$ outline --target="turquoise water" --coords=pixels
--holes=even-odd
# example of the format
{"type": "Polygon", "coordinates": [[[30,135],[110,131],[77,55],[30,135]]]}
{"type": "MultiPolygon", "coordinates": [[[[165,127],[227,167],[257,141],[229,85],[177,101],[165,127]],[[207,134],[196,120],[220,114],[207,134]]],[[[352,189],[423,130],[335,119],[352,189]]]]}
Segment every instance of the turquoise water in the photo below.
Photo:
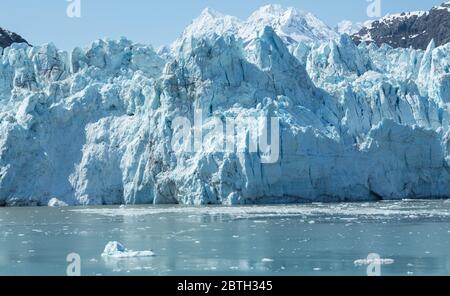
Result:
{"type": "Polygon", "coordinates": [[[367,266],[355,265],[355,260],[364,259],[371,253],[377,253],[383,258],[392,259],[394,263],[380,266],[383,275],[450,275],[450,203],[442,201],[403,201],[399,202],[297,205],[290,206],[230,207],[209,207],[199,208],[175,206],[100,207],[78,208],[0,208],[0,275],[65,275],[67,266],[66,257],[70,252],[81,255],[81,275],[366,275],[367,266]],[[131,250],[153,250],[157,256],[147,258],[114,259],[100,256],[108,241],[119,241],[131,250]]]}

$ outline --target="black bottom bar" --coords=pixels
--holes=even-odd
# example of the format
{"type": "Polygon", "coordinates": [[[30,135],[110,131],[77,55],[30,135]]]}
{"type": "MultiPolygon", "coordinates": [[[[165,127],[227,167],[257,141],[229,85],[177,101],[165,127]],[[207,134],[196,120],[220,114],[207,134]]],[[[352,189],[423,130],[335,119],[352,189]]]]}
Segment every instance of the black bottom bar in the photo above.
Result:
{"type": "Polygon", "coordinates": [[[398,291],[403,295],[407,292],[416,292],[422,289],[429,292],[444,290],[450,285],[450,279],[446,277],[94,277],[29,277],[25,278],[17,277],[5,277],[0,279],[2,289],[10,288],[18,292],[24,288],[30,288],[60,295],[62,291],[91,291],[98,288],[103,294],[109,292],[128,295],[136,291],[141,291],[148,295],[307,295],[327,293],[334,294],[339,293],[362,295],[377,293],[383,295],[398,291]]]}

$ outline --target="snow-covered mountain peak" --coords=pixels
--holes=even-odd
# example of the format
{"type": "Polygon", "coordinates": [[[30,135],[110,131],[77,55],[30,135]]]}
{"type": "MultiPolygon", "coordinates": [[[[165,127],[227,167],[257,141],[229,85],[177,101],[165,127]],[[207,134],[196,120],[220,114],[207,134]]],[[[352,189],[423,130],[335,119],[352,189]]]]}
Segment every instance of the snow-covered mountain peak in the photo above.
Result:
{"type": "Polygon", "coordinates": [[[297,16],[304,16],[308,13],[297,9],[293,7],[284,7],[278,4],[272,4],[266,5],[261,7],[254,12],[248,19],[249,22],[256,22],[260,20],[264,20],[268,22],[274,21],[277,17],[278,19],[283,18],[291,18],[297,16]]]}
{"type": "Polygon", "coordinates": [[[360,31],[364,26],[364,24],[360,22],[355,23],[351,21],[347,20],[342,20],[344,21],[339,22],[335,30],[340,34],[346,34],[351,35],[356,33],[360,31]]]}
{"type": "Polygon", "coordinates": [[[196,38],[209,37],[215,35],[237,34],[241,26],[241,22],[238,18],[231,16],[223,14],[213,9],[209,8],[205,8],[197,18],[193,20],[191,24],[186,28],[180,38],[177,39],[172,46],[172,50],[173,49],[179,48],[185,39],[196,38]]]}
{"type": "Polygon", "coordinates": [[[434,9],[441,10],[446,10],[450,11],[450,1],[449,1],[447,2],[446,2],[438,6],[434,7],[434,9]]]}
{"type": "Polygon", "coordinates": [[[264,6],[252,13],[248,19],[243,22],[236,17],[223,14],[210,8],[204,9],[201,13],[184,31],[180,38],[172,45],[172,49],[179,48],[185,39],[195,38],[210,37],[214,35],[234,35],[248,42],[257,37],[263,31],[266,26],[272,27],[276,33],[288,45],[302,42],[310,44],[320,42],[327,41],[338,37],[338,33],[312,14],[292,7],[286,7],[276,4],[264,6]]]}
{"type": "Polygon", "coordinates": [[[231,16],[223,14],[215,10],[210,8],[205,8],[199,16],[188,26],[184,32],[183,36],[189,35],[193,37],[201,36],[206,35],[210,35],[214,33],[219,35],[229,33],[235,33],[239,27],[241,22],[237,17],[231,16]]]}
{"type": "Polygon", "coordinates": [[[429,15],[431,11],[444,10],[448,10],[446,11],[450,12],[450,1],[449,1],[433,7],[428,11],[419,11],[405,12],[392,14],[388,14],[378,21],[387,23],[396,21],[398,19],[406,19],[414,17],[420,17],[429,15]]]}
{"type": "Polygon", "coordinates": [[[292,7],[288,7],[286,8],[280,5],[266,5],[257,10],[248,18],[240,32],[240,34],[243,39],[250,39],[256,36],[258,31],[262,31],[267,26],[271,26],[278,35],[288,44],[296,43],[300,42],[311,43],[333,39],[337,37],[337,33],[323,22],[312,14],[292,7]]]}
{"type": "Polygon", "coordinates": [[[207,7],[201,12],[200,17],[201,18],[221,18],[225,17],[225,15],[211,8],[207,7]]]}

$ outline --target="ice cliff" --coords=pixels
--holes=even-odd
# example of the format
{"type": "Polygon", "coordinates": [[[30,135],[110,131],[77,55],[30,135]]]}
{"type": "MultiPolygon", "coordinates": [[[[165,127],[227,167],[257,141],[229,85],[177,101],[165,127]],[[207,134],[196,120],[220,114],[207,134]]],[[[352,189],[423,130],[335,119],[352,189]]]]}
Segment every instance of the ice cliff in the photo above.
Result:
{"type": "MultiPolygon", "coordinates": [[[[125,39],[117,41],[99,40],[86,49],[77,48],[69,54],[58,50],[51,44],[38,47],[16,44],[4,49],[0,57],[0,205],[46,205],[52,198],[71,205],[167,203],[200,204],[237,204],[396,199],[409,198],[437,198],[450,196],[450,141],[448,104],[450,100],[450,44],[436,47],[431,43],[426,51],[362,44],[357,47],[348,35],[316,45],[288,42],[269,27],[265,27],[247,41],[237,35],[216,33],[182,38],[169,57],[157,54],[151,47],[135,44],[125,39]],[[193,120],[195,110],[203,110],[203,131],[211,128],[210,116],[240,120],[253,115],[276,117],[280,120],[280,159],[274,163],[262,163],[260,153],[203,151],[188,152],[172,150],[172,123],[179,115],[193,120]]],[[[213,145],[213,137],[207,144],[213,145]]]]}

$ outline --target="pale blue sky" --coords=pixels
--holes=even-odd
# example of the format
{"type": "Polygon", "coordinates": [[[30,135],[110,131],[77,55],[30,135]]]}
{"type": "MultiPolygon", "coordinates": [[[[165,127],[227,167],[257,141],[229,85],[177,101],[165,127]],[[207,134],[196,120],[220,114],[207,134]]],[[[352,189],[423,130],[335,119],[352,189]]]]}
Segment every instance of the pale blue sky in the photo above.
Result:
{"type": "MultiPolygon", "coordinates": [[[[333,27],[341,20],[362,21],[367,20],[366,10],[368,2],[364,0],[218,0],[81,0],[82,15],[80,19],[68,18],[66,14],[67,0],[1,0],[0,19],[0,27],[19,33],[30,42],[37,45],[53,41],[58,47],[68,50],[76,46],[86,46],[96,39],[105,37],[116,38],[124,36],[136,42],[147,43],[157,47],[164,44],[168,44],[179,36],[185,27],[206,7],[210,7],[224,13],[236,16],[245,20],[252,12],[262,5],[274,3],[294,7],[311,12],[333,27]]],[[[382,0],[382,14],[416,10],[426,10],[445,1],[441,0],[382,0]]]]}

